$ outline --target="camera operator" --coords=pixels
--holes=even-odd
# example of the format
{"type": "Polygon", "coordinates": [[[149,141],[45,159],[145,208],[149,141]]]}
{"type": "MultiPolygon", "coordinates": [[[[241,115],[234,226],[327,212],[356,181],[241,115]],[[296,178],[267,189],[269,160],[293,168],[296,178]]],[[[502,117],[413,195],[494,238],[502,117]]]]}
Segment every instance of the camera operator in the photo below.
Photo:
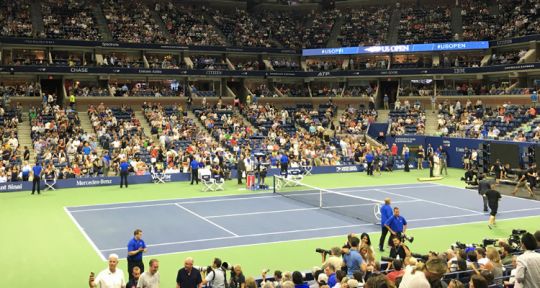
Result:
{"type": "Polygon", "coordinates": [[[502,264],[506,266],[512,264],[512,257],[513,259],[512,249],[508,244],[503,242],[504,243],[499,243],[500,248],[500,255],[502,264]]]}
{"type": "Polygon", "coordinates": [[[202,281],[202,285],[205,286],[215,288],[225,288],[227,280],[226,273],[225,269],[222,266],[222,262],[219,258],[215,258],[213,262],[211,267],[208,267],[207,272],[206,276],[202,281]]]}
{"type": "Polygon", "coordinates": [[[322,253],[321,252],[322,258],[323,267],[327,267],[328,265],[332,265],[336,270],[340,270],[344,265],[342,255],[342,249],[338,247],[332,247],[330,251],[330,255],[331,256],[327,257],[327,250],[322,253]]]}
{"type": "Polygon", "coordinates": [[[399,237],[393,237],[392,240],[393,244],[390,250],[390,252],[389,257],[395,259],[405,259],[406,257],[411,255],[410,249],[405,245],[402,242],[401,238],[399,237]]]}

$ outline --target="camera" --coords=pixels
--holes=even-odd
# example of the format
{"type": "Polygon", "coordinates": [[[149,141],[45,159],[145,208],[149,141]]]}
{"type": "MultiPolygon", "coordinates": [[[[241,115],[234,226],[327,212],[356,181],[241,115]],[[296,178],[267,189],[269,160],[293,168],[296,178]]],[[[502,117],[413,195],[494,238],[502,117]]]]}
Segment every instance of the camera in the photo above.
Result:
{"type": "Polygon", "coordinates": [[[486,247],[491,245],[498,246],[498,240],[496,239],[489,239],[485,238],[484,240],[483,238],[482,245],[484,247],[486,247]]]}
{"type": "Polygon", "coordinates": [[[404,244],[405,241],[407,241],[411,243],[413,243],[414,239],[414,237],[408,237],[404,234],[402,234],[401,236],[401,240],[404,244]]]}
{"type": "Polygon", "coordinates": [[[455,243],[451,245],[451,249],[454,250],[459,249],[463,249],[463,250],[467,248],[467,245],[458,241],[455,242],[455,243]]]}
{"type": "Polygon", "coordinates": [[[331,254],[331,251],[330,250],[326,250],[322,248],[316,248],[315,252],[318,253],[325,254],[329,254],[327,255],[331,254]]]}

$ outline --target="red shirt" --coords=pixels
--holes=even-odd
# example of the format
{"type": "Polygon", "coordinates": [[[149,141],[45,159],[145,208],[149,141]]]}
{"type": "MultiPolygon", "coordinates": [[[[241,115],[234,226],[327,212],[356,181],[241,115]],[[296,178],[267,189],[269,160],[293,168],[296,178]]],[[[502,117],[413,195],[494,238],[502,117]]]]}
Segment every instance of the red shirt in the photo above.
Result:
{"type": "Polygon", "coordinates": [[[396,156],[398,153],[398,149],[397,145],[393,145],[391,148],[391,152],[393,156],[396,156]]]}
{"type": "Polygon", "coordinates": [[[403,269],[398,271],[393,271],[387,274],[387,278],[393,283],[395,283],[396,279],[403,276],[405,271],[403,269]]]}

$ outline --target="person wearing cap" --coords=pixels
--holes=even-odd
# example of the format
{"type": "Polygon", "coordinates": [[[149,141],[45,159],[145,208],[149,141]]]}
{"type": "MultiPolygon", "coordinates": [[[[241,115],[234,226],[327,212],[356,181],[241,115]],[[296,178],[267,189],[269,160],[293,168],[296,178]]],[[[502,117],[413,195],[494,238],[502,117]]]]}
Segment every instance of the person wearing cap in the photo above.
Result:
{"type": "Polygon", "coordinates": [[[447,270],[447,263],[443,260],[439,258],[432,258],[426,262],[421,269],[407,269],[402,278],[399,288],[428,288],[440,286],[437,282],[441,282],[442,277],[443,277],[447,270]]]}

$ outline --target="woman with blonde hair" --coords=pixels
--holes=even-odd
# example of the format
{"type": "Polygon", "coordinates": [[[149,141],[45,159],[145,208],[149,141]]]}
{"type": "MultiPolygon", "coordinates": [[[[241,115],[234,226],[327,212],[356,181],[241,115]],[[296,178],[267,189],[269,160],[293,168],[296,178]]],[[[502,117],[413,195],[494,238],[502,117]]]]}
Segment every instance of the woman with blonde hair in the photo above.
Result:
{"type": "Polygon", "coordinates": [[[487,257],[490,261],[489,260],[490,265],[486,265],[486,267],[485,268],[491,271],[495,279],[495,284],[500,285],[502,285],[503,267],[499,253],[495,247],[487,247],[486,249],[486,253],[487,257]]]}

